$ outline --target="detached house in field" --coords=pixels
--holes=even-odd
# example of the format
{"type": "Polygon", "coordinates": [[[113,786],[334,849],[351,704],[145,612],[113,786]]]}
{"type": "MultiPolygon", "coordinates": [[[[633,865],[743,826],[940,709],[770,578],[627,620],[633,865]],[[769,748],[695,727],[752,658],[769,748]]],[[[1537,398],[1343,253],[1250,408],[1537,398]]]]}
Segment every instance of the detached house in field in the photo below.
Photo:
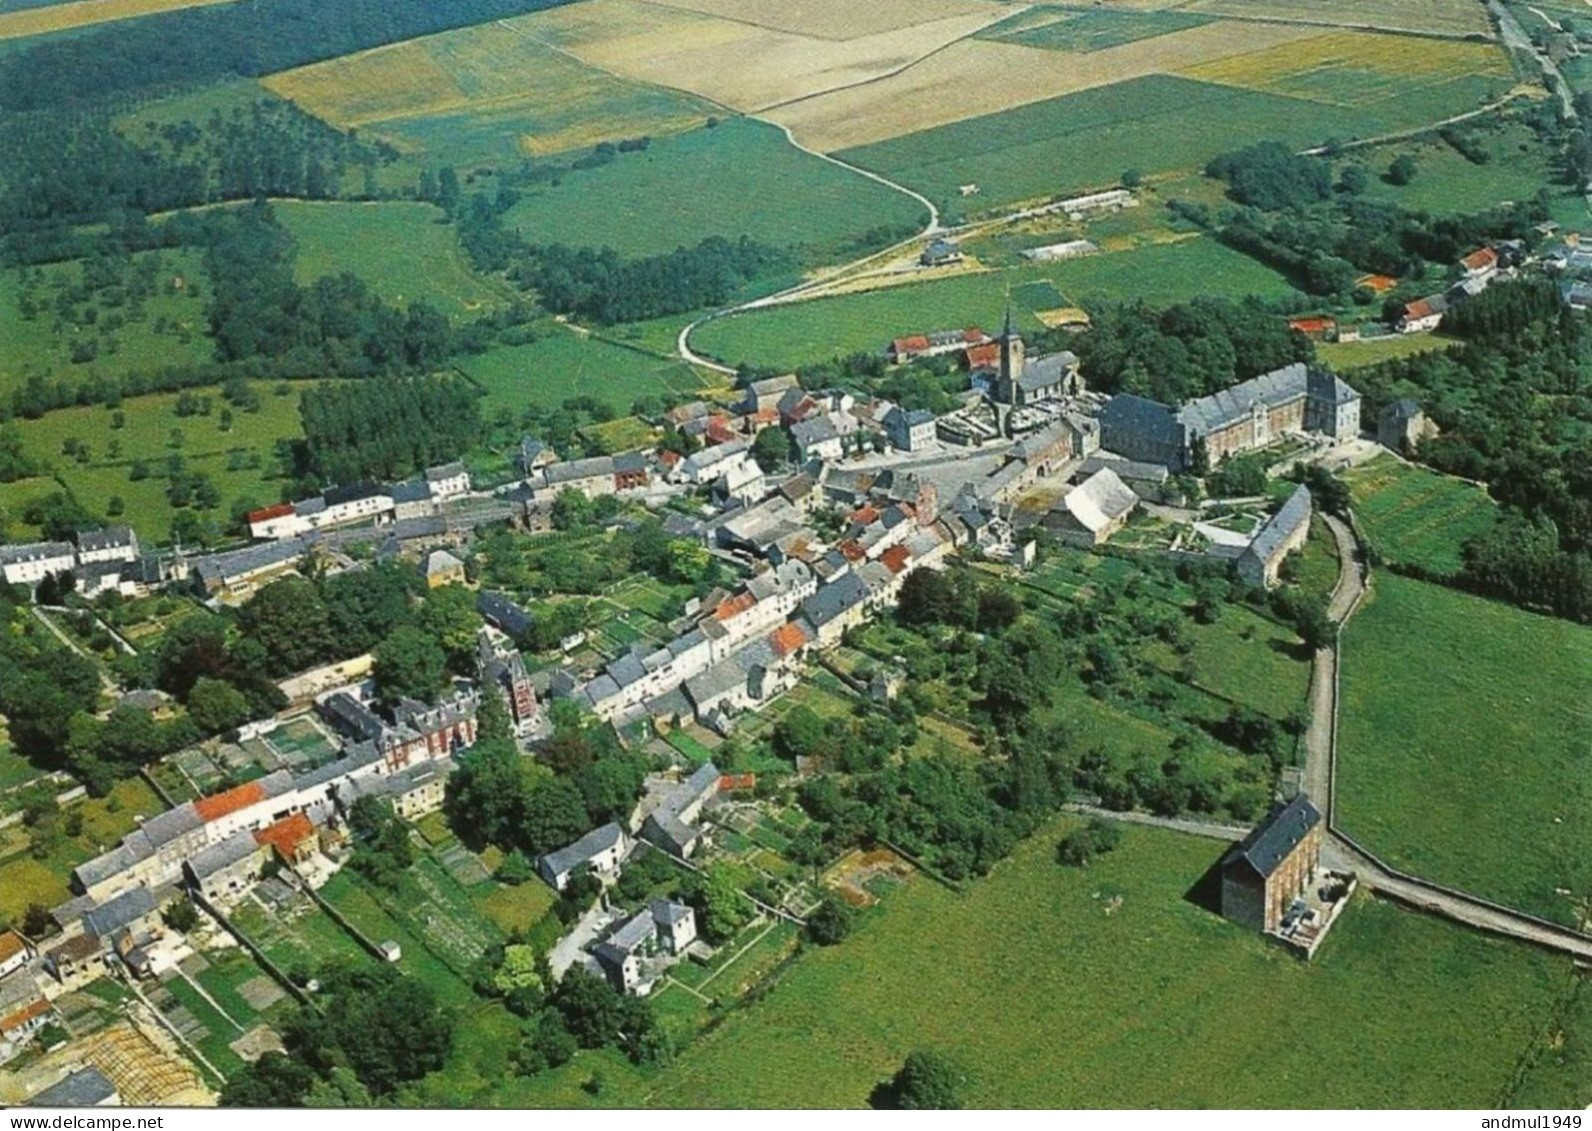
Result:
{"type": "Polygon", "coordinates": [[[1319,867],[1323,827],[1322,816],[1306,796],[1301,795],[1273,813],[1227,855],[1221,863],[1221,912],[1224,918],[1262,932],[1276,932],[1294,901],[1306,893],[1319,867]]]}

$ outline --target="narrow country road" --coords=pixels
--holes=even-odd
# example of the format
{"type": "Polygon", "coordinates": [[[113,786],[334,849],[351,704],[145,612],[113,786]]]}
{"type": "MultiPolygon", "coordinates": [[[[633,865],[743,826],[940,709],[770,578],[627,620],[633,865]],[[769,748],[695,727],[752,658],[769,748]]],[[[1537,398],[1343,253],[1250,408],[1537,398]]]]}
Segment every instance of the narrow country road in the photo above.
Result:
{"type": "MultiPolygon", "coordinates": [[[[1318,650],[1313,657],[1309,696],[1310,715],[1305,736],[1306,758],[1303,790],[1323,812],[1331,816],[1332,765],[1336,719],[1335,703],[1338,677],[1338,644],[1318,650]]],[[[1365,574],[1357,556],[1354,538],[1348,526],[1334,516],[1322,515],[1335,540],[1339,559],[1339,574],[1328,604],[1328,619],[1340,627],[1357,606],[1365,592],[1365,574]]]]}
{"type": "Polygon", "coordinates": [[[1499,27],[1500,35],[1507,48],[1520,51],[1538,60],[1545,71],[1555,79],[1556,92],[1567,118],[1573,121],[1577,118],[1574,102],[1573,91],[1556,64],[1548,56],[1538,54],[1535,45],[1514,16],[1499,0],[1489,0],[1488,6],[1499,27]]]}
{"type": "MultiPolygon", "coordinates": [[[[1592,936],[1493,904],[1476,897],[1394,871],[1363,850],[1337,828],[1333,794],[1334,762],[1337,751],[1336,729],[1339,713],[1339,654],[1342,644],[1341,635],[1332,647],[1319,649],[1314,658],[1310,693],[1311,715],[1306,733],[1306,763],[1303,790],[1326,816],[1328,832],[1322,856],[1328,867],[1355,872],[1367,888],[1412,907],[1482,931],[1522,941],[1570,955],[1580,961],[1592,962],[1592,936]]],[[[1328,605],[1328,616],[1338,628],[1354,613],[1368,590],[1366,570],[1351,528],[1336,516],[1322,515],[1336,541],[1340,564],[1339,575],[1328,605]]]]}

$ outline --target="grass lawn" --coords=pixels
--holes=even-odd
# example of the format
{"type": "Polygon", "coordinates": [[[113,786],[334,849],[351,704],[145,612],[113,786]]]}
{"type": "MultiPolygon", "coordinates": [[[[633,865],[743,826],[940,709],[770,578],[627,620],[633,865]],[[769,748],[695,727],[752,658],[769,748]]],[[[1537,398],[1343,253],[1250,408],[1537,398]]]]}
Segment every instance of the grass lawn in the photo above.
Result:
{"type": "Polygon", "coordinates": [[[1472,134],[1491,157],[1485,164],[1473,163],[1440,139],[1386,145],[1348,153],[1339,161],[1339,168],[1359,163],[1372,173],[1366,194],[1410,209],[1443,213],[1480,211],[1504,202],[1529,200],[1545,187],[1555,198],[1575,195],[1559,183],[1553,155],[1526,126],[1512,121],[1495,130],[1474,130],[1472,134]],[[1417,162],[1416,176],[1404,186],[1391,185],[1381,176],[1395,156],[1407,153],[1417,162]]]}
{"type": "Polygon", "coordinates": [[[1390,562],[1415,564],[1444,575],[1457,572],[1461,565],[1460,547],[1465,539],[1490,527],[1496,520],[1496,506],[1484,490],[1470,483],[1385,456],[1354,469],[1347,475],[1356,512],[1371,542],[1390,562]]]}
{"type": "Polygon", "coordinates": [[[349,271],[364,280],[383,300],[401,306],[417,301],[427,302],[455,320],[473,318],[511,302],[516,295],[509,285],[475,274],[440,208],[419,202],[340,203],[283,201],[272,205],[277,217],[294,237],[296,246],[295,276],[304,285],[323,277],[349,271]]]}
{"type": "Polygon", "coordinates": [[[1345,830],[1397,867],[1557,921],[1574,922],[1572,901],[1592,894],[1592,833],[1585,818],[1592,808],[1592,728],[1586,692],[1592,667],[1592,629],[1384,572],[1377,575],[1371,597],[1344,632],[1342,731],[1338,768],[1338,819],[1345,830]]]}
{"type": "Polygon", "coordinates": [[[506,934],[530,929],[549,912],[557,901],[557,894],[537,878],[515,886],[497,885],[477,887],[473,894],[478,909],[506,934]]]}
{"type": "Polygon", "coordinates": [[[361,879],[345,868],[329,880],[321,891],[322,896],[377,945],[389,940],[398,941],[402,953],[398,966],[402,971],[427,983],[444,1004],[468,1005],[478,1001],[469,985],[423,944],[418,934],[392,916],[380,905],[361,879]]]}
{"type": "Polygon", "coordinates": [[[626,413],[637,398],[692,394],[701,384],[696,372],[688,365],[557,327],[535,341],[521,345],[495,347],[482,354],[462,358],[456,363],[463,374],[486,391],[482,412],[489,417],[498,410],[506,410],[517,416],[531,405],[557,405],[575,396],[594,396],[609,403],[617,412],[626,413]]]}
{"type": "Polygon", "coordinates": [[[1323,342],[1316,345],[1317,356],[1322,362],[1339,371],[1346,371],[1379,363],[1385,361],[1439,350],[1455,344],[1454,340],[1427,333],[1393,335],[1352,342],[1323,342]]]}
{"type": "Polygon", "coordinates": [[[0,395],[7,397],[34,375],[73,387],[98,374],[108,377],[211,362],[214,348],[206,334],[205,301],[207,282],[198,252],[167,250],[138,253],[100,289],[89,288],[82,265],[78,260],[0,273],[0,395]],[[141,270],[148,274],[151,288],[147,297],[135,302],[127,282],[141,270]],[[87,349],[92,342],[96,352],[91,360],[73,361],[73,348],[87,349]],[[24,294],[30,295],[37,313],[25,318],[23,308],[24,294]]]}
{"type": "MultiPolygon", "coordinates": [[[[965,1071],[968,1106],[1270,1107],[1280,1100],[1303,1106],[1488,1106],[1511,1099],[1507,1087],[1523,1051],[1542,1036],[1573,981],[1567,962],[1363,898],[1351,908],[1315,962],[1305,965],[1184,898],[1221,852],[1217,843],[1130,827],[1117,851],[1085,870],[1063,870],[1052,857],[1062,822],[1020,846],[1012,858],[960,896],[918,877],[889,895],[842,946],[807,952],[758,1003],[733,1015],[663,1069],[648,1074],[584,1055],[562,1070],[506,1086],[499,1100],[545,1106],[593,1103],[573,1088],[599,1066],[606,1082],[597,1104],[693,1107],[855,1107],[916,1048],[940,1050],[965,1071]],[[1233,1072],[1233,1064],[1264,1062],[1266,1073],[1233,1072]],[[1300,1040],[1301,1018],[1309,1018],[1310,1040],[1300,1040]]],[[[1585,1076],[1547,1071],[1533,1093],[1556,1107],[1592,1099],[1585,1076]]]]}
{"type": "Polygon", "coordinates": [[[927,222],[922,207],[910,198],[793,148],[776,127],[745,119],[732,119],[715,128],[655,139],[646,151],[619,155],[615,161],[592,169],[566,171],[557,180],[529,187],[504,220],[532,241],[609,248],[628,256],[663,253],[715,236],[733,239],[744,235],[773,246],[797,248],[812,262],[848,258],[858,255],[857,240],[875,229],[890,227],[910,234],[927,222]]]}
{"type": "MultiPolygon", "coordinates": [[[[1299,651],[1301,644],[1295,632],[1238,605],[1224,608],[1218,621],[1210,626],[1186,620],[1184,624],[1194,645],[1191,655],[1197,683],[1276,719],[1285,719],[1305,706],[1310,667],[1299,651]]],[[[1175,671],[1181,659],[1164,645],[1157,645],[1149,651],[1166,669],[1175,671]]]]}
{"type": "MultiPolygon", "coordinates": [[[[801,302],[709,322],[693,335],[692,346],[732,365],[743,361],[784,369],[862,351],[879,353],[890,339],[909,333],[974,325],[998,327],[1010,288],[1048,281],[1073,306],[1087,299],[1141,299],[1152,304],[1169,303],[1207,294],[1278,297],[1291,293],[1286,280],[1268,268],[1203,236],[1175,243],[1159,244],[1068,261],[1036,264],[1016,269],[965,274],[937,280],[801,302]]],[[[1030,308],[1016,311],[1021,328],[1035,331],[1040,325],[1030,308]]]]}
{"type": "MultiPolygon", "coordinates": [[[[26,455],[49,466],[91,513],[105,516],[112,497],[122,498],[125,510],[119,520],[131,524],[146,541],[166,541],[174,511],[167,498],[166,460],[180,453],[187,471],[208,474],[221,495],[221,505],[210,516],[224,523],[234,499],[248,498],[260,506],[278,500],[282,484],[274,478],[276,441],[302,436],[298,407],[301,384],[290,385],[287,395],[275,394],[276,383],[256,382],[261,411],[252,414],[235,409],[232,430],[222,431],[219,416],[225,404],[216,388],[194,389],[194,395],[212,398],[211,414],[180,417],[175,412],[178,394],[155,394],[127,399],[120,409],[126,421],[122,429],[112,429],[113,410],[103,407],[76,407],[53,411],[37,419],[18,421],[26,455]],[[87,463],[62,454],[62,443],[69,439],[77,439],[89,449],[87,463]],[[129,476],[135,460],[145,461],[149,477],[134,481],[129,476]],[[172,447],[173,429],[181,432],[182,446],[172,447]]],[[[0,490],[0,506],[15,507],[8,492],[0,490]]]]}

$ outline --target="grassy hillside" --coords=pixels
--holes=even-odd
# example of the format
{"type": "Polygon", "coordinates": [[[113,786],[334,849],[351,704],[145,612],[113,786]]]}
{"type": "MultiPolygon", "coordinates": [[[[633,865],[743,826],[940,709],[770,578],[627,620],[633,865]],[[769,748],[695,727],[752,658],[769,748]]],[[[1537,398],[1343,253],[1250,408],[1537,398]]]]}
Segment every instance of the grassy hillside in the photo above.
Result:
{"type": "Polygon", "coordinates": [[[819,259],[847,258],[857,240],[878,227],[915,230],[927,220],[922,208],[910,198],[791,147],[776,127],[739,119],[674,137],[655,139],[645,152],[622,154],[609,165],[564,173],[560,179],[530,188],[507,219],[533,241],[611,247],[627,256],[663,252],[716,235],[734,238],[744,235],[772,245],[796,247],[819,259]]]}
{"type": "Polygon", "coordinates": [[[783,369],[860,351],[881,352],[890,338],[924,330],[972,325],[998,326],[1009,293],[1025,329],[1038,328],[1031,312],[1080,302],[1090,298],[1141,298],[1150,303],[1168,303],[1201,294],[1281,296],[1290,290],[1279,274],[1204,237],[1061,262],[1037,264],[1015,270],[965,274],[934,281],[808,301],[740,315],[706,324],[693,338],[693,347],[733,364],[745,361],[783,369]],[[1031,293],[1035,304],[1024,309],[1024,298],[1031,293]]]}
{"type": "MultiPolygon", "coordinates": [[[[836,948],[808,950],[772,990],[654,1075],[587,1053],[563,1071],[501,1084],[492,1096],[497,1103],[572,1106],[593,1102],[576,1086],[600,1068],[606,1084],[596,1103],[618,1105],[805,1107],[859,1106],[914,1048],[940,1050],[964,1070],[969,1106],[1466,1106],[1505,1102],[1518,1059],[1548,1029],[1551,1013],[1572,987],[1568,964],[1527,948],[1496,941],[1365,898],[1353,905],[1315,962],[1305,965],[1190,901],[1187,894],[1222,851],[1218,844],[1153,830],[1129,829],[1119,850],[1083,871],[1061,868],[1052,855],[1065,821],[1021,846],[1013,858],[959,896],[918,877],[890,895],[854,936],[836,948]],[[1234,1072],[1232,1065],[1261,1063],[1267,1072],[1234,1072]]],[[[1545,1071],[1536,1093],[1565,1106],[1590,1099],[1583,1077],[1545,1071]]]]}
{"type": "Polygon", "coordinates": [[[295,273],[300,284],[346,271],[362,277],[382,299],[400,306],[415,301],[426,301],[456,320],[477,316],[511,301],[514,293],[508,285],[484,278],[473,271],[440,209],[428,204],[403,202],[363,203],[319,203],[283,201],[273,206],[278,219],[294,236],[296,247],[295,273]]]}
{"type": "Polygon", "coordinates": [[[1337,774],[1338,820],[1345,830],[1398,867],[1558,921],[1574,922],[1575,901],[1592,893],[1592,835],[1585,817],[1592,809],[1592,727],[1585,695],[1592,672],[1592,629],[1519,611],[1509,606],[1383,572],[1376,577],[1373,595],[1344,632],[1342,730],[1337,774]]]}

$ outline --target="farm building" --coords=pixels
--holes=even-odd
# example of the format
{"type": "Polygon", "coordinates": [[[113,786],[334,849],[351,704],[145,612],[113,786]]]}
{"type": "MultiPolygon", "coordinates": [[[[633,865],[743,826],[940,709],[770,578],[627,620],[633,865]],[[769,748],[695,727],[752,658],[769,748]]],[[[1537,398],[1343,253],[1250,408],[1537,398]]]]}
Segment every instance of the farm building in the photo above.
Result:
{"type": "Polygon", "coordinates": [[[563,891],[572,876],[581,868],[589,868],[592,873],[602,877],[613,876],[617,873],[630,847],[630,839],[618,823],[609,823],[590,832],[564,848],[543,855],[537,862],[538,872],[555,890],[563,891]]]}
{"type": "Polygon", "coordinates": [[[1232,921],[1261,932],[1277,932],[1292,903],[1306,893],[1318,868],[1322,835],[1322,816],[1308,799],[1301,795],[1274,812],[1224,858],[1221,867],[1221,915],[1232,921]]]}
{"type": "Polygon", "coordinates": [[[1387,406],[1379,415],[1377,434],[1379,443],[1391,450],[1403,454],[1411,452],[1420,441],[1436,433],[1436,426],[1431,422],[1418,402],[1410,398],[1405,398],[1387,406]]]}
{"type": "Polygon", "coordinates": [[[1270,588],[1276,585],[1281,564],[1288,554],[1303,545],[1308,536],[1312,509],[1312,499],[1308,488],[1301,484],[1278,511],[1262,526],[1248,546],[1237,559],[1236,566],[1239,576],[1252,585],[1270,588]]]}
{"type": "Polygon", "coordinates": [[[1139,502],[1137,495],[1109,468],[1101,468],[1065,496],[1060,509],[1063,530],[1093,545],[1103,544],[1124,525],[1139,502]]]}
{"type": "Polygon", "coordinates": [[[920,265],[927,267],[933,267],[949,265],[961,262],[965,258],[960,245],[956,241],[940,238],[931,241],[920,255],[920,265]]]}

